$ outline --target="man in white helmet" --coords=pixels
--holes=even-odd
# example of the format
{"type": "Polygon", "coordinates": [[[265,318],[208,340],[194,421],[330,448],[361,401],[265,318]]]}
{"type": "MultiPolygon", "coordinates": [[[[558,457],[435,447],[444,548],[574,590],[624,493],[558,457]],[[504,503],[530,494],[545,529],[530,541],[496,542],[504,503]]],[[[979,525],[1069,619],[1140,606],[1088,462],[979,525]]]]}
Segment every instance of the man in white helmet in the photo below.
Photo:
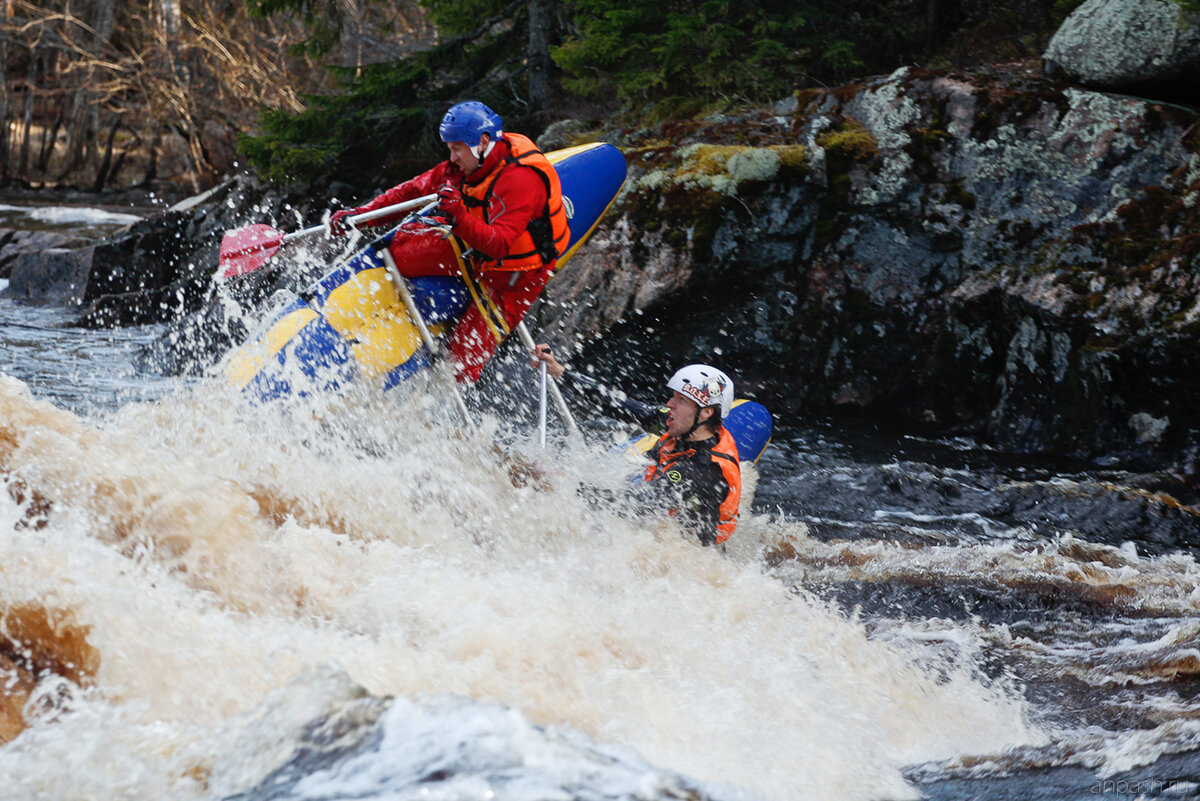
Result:
{"type": "MultiPolygon", "coordinates": [[[[673,393],[666,403],[666,427],[647,455],[652,463],[645,469],[644,480],[653,494],[665,499],[669,511],[706,546],[725,543],[736,528],[741,494],[741,476],[737,447],[732,435],[722,424],[734,401],[733,382],[724,372],[708,365],[694,364],[679,369],[666,384],[673,393]]],[[[549,373],[558,379],[566,375],[566,368],[558,362],[548,344],[535,346],[531,359],[531,366],[545,361],[549,373]]],[[[624,401],[619,404],[645,427],[647,406],[634,402],[624,401]]],[[[591,386],[590,379],[572,375],[572,381],[591,386]]]]}

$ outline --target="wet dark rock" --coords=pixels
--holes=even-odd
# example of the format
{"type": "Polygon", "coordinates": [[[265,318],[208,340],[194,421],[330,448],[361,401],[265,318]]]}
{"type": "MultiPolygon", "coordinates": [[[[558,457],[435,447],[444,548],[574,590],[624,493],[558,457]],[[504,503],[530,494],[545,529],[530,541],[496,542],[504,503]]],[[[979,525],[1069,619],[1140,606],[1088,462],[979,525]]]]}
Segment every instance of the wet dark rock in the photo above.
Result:
{"type": "Polygon", "coordinates": [[[69,249],[83,246],[87,244],[86,240],[69,234],[50,231],[28,231],[5,229],[0,229],[0,279],[9,279],[12,271],[13,264],[26,254],[53,249],[69,249]]]}
{"type": "MultiPolygon", "coordinates": [[[[1062,745],[1057,743],[1049,746],[1011,749],[991,773],[960,766],[948,776],[933,765],[913,768],[906,774],[926,801],[956,801],[967,798],[1016,799],[1023,801],[1090,801],[1097,797],[1194,797],[1195,777],[1200,774],[1200,750],[1193,749],[1162,753],[1147,764],[1111,773],[1101,773],[1078,754],[1061,755],[1062,745]]],[[[1110,718],[1097,727],[1114,726],[1110,718]]]]}
{"type": "Polygon", "coordinates": [[[63,248],[38,248],[16,253],[7,266],[10,283],[5,295],[14,299],[36,305],[79,305],[85,297],[92,267],[91,262],[92,248],[75,249],[63,248]]]}
{"type": "Polygon", "coordinates": [[[1048,531],[1068,531],[1080,533],[1090,541],[1116,545],[1131,542],[1147,545],[1141,552],[1156,553],[1178,549],[1192,550],[1200,547],[1200,509],[1182,504],[1170,495],[1151,492],[1127,485],[1088,480],[1079,482],[1025,483],[1002,486],[996,496],[995,504],[989,514],[1001,520],[1037,526],[1048,531]]]}
{"type": "MultiPolygon", "coordinates": [[[[772,107],[609,134],[630,160],[627,187],[591,240],[557,276],[530,321],[539,338],[586,351],[575,359],[633,395],[654,394],[658,375],[680,360],[717,362],[736,376],[740,393],[765,402],[780,416],[835,413],[972,436],[1008,451],[1142,460],[1153,470],[1179,461],[1200,439],[1200,116],[1177,107],[1062,86],[1025,71],[903,71],[827,91],[804,91],[772,107]]],[[[216,358],[244,335],[244,320],[276,290],[297,287],[288,267],[212,291],[221,233],[251,221],[272,223],[286,202],[241,176],[193,208],[155,216],[90,252],[83,323],[96,326],[170,320],[173,328],[145,359],[165,371],[190,371],[216,358]]],[[[280,228],[292,231],[328,202],[308,192],[280,228]]]]}
{"type": "MultiPolygon", "coordinates": [[[[848,464],[832,467],[826,461],[812,470],[797,474],[786,485],[788,507],[807,521],[812,536],[819,539],[885,538],[890,541],[924,543],[947,532],[968,539],[1007,537],[1007,530],[1035,530],[1048,537],[1067,534],[1114,546],[1135,542],[1143,554],[1200,549],[1200,511],[1195,490],[1177,477],[1164,473],[1095,475],[1071,479],[1066,477],[1015,479],[981,469],[959,470],[910,461],[884,465],[848,464]]],[[[758,499],[770,506],[773,499],[763,492],[758,499]]]]}
{"type": "Polygon", "coordinates": [[[606,335],[584,355],[600,364],[615,354],[721,362],[737,376],[741,388],[783,415],[838,412],[974,435],[1012,452],[1089,455],[1182,452],[1200,433],[1200,311],[1199,116],[1178,108],[1065,87],[1026,73],[904,70],[864,84],[798,95],[794,111],[673,125],[631,136],[625,147],[631,166],[627,191],[592,242],[550,287],[537,321],[547,335],[569,343],[606,335]]]}
{"type": "Polygon", "coordinates": [[[85,307],[81,320],[84,325],[109,326],[157,322],[177,316],[179,308],[195,304],[211,276],[215,247],[211,232],[206,232],[204,217],[183,211],[169,211],[131,225],[127,231],[99,242],[77,247],[45,247],[36,241],[27,242],[11,256],[9,296],[30,303],[85,307]]]}
{"type": "Polygon", "coordinates": [[[101,241],[85,242],[55,235],[27,236],[0,245],[0,254],[10,275],[9,296],[27,302],[81,307],[78,324],[95,328],[175,321],[201,309],[211,300],[213,277],[217,270],[220,241],[226,231],[243,224],[247,214],[261,215],[256,221],[272,217],[270,211],[287,204],[250,176],[241,175],[202,195],[152,215],[101,241]]]}
{"type": "Polygon", "coordinates": [[[1200,11],[1184,9],[1176,0],[1088,0],[1069,15],[1049,43],[1043,60],[1047,75],[1095,89],[1119,91],[1154,98],[1200,104],[1200,82],[1195,78],[1200,67],[1200,11]]]}

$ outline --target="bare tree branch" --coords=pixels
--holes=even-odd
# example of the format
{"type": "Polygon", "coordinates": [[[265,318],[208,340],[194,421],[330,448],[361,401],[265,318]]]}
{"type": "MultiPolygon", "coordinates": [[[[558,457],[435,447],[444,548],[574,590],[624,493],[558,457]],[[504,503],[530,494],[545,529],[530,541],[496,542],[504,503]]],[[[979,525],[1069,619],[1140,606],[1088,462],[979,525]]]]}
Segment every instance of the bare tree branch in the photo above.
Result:
{"type": "MultiPolygon", "coordinates": [[[[82,184],[113,185],[120,164],[130,165],[138,158],[117,141],[120,136],[137,143],[145,172],[184,172],[195,187],[211,184],[232,168],[236,135],[254,130],[263,107],[297,112],[304,107],[303,95],[337,91],[330,75],[310,57],[293,55],[293,47],[307,38],[307,31],[288,21],[249,18],[243,4],[224,0],[138,0],[2,0],[10,13],[0,19],[0,52],[4,52],[0,110],[0,126],[24,133],[25,153],[36,129],[43,133],[42,156],[33,163],[20,162],[10,139],[0,151],[0,175],[42,181],[47,173],[82,184]],[[160,160],[174,151],[177,162],[160,160]]],[[[354,36],[344,44],[354,52],[354,63],[387,59],[409,48],[402,37],[394,37],[389,53],[386,39],[370,32],[390,27],[427,40],[432,31],[413,0],[389,4],[344,0],[343,13],[353,20],[354,36]]]]}

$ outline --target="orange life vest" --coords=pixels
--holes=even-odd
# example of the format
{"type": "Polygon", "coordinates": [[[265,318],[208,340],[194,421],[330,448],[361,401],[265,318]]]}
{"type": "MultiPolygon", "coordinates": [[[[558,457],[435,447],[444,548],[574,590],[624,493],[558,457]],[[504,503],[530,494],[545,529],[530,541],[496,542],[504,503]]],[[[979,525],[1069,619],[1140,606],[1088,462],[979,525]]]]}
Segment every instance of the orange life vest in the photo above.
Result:
{"type": "Polygon", "coordinates": [[[533,218],[528,227],[512,244],[509,254],[500,260],[488,260],[481,263],[482,270],[522,271],[540,268],[554,261],[564,253],[569,245],[570,231],[563,202],[560,179],[553,165],[528,137],[518,134],[506,133],[502,136],[509,146],[510,152],[501,166],[477,184],[462,186],[465,203],[469,212],[487,222],[492,191],[499,175],[513,164],[534,168],[547,188],[547,203],[541,214],[533,218]]]}
{"type": "MultiPolygon", "coordinates": [[[[740,467],[736,443],[731,433],[723,426],[718,435],[718,441],[709,452],[710,459],[718,465],[728,486],[728,491],[719,506],[716,543],[724,543],[736,529],[741,490],[740,467]]],[[[686,443],[681,443],[677,438],[664,436],[658,443],[658,460],[647,467],[644,476],[647,482],[668,471],[681,459],[693,457],[696,453],[695,448],[688,448],[686,443]]]]}

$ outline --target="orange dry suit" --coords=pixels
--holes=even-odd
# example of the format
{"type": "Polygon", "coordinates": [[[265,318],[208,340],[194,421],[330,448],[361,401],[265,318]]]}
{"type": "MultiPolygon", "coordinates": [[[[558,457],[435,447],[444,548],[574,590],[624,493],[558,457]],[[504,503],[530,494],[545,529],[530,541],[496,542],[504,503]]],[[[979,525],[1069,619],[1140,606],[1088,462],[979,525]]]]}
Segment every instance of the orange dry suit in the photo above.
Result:
{"type": "Polygon", "coordinates": [[[736,529],[741,492],[741,476],[736,443],[728,430],[722,426],[717,435],[700,441],[681,441],[674,437],[663,435],[647,454],[653,463],[646,468],[644,479],[667,495],[671,515],[679,517],[684,526],[695,532],[703,545],[723,544],[736,529]]]}

